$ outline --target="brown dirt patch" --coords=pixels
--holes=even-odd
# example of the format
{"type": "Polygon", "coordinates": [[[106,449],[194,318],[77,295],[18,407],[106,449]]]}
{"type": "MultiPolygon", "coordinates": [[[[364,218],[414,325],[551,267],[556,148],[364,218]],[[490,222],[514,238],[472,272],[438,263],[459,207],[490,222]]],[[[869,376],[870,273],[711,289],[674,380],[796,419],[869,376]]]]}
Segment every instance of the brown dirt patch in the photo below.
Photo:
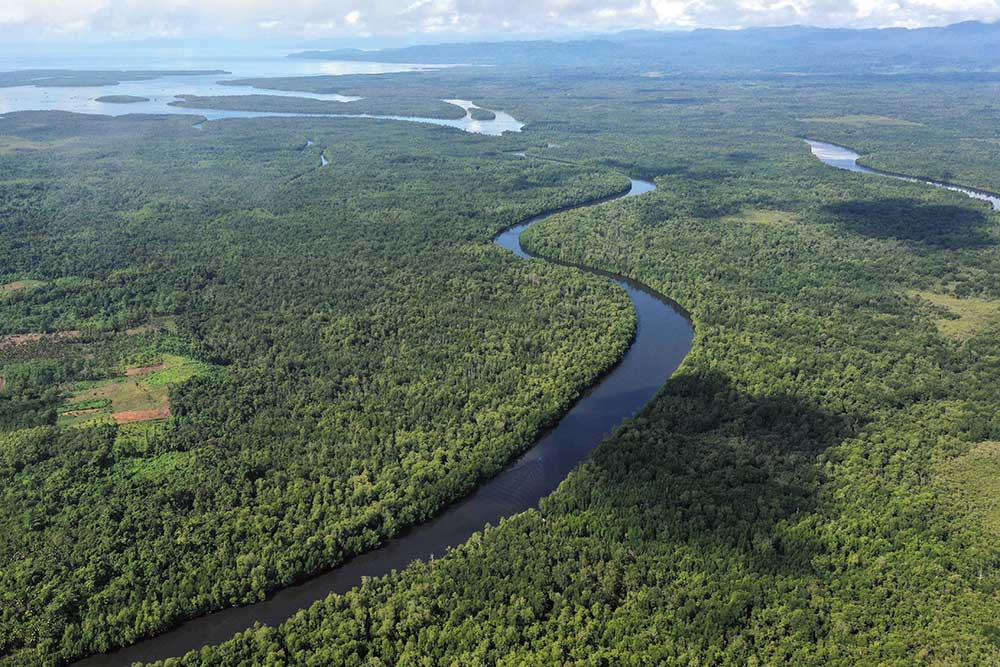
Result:
{"type": "Polygon", "coordinates": [[[172,416],[169,407],[149,410],[136,410],[113,413],[112,418],[119,424],[168,418],[172,416]]]}
{"type": "Polygon", "coordinates": [[[0,292],[11,292],[21,290],[30,289],[43,286],[47,283],[43,281],[33,280],[17,280],[12,282],[0,285],[0,292]]]}
{"type": "Polygon", "coordinates": [[[126,376],[134,376],[147,374],[167,368],[167,365],[163,363],[141,367],[131,368],[125,370],[126,376]]]}
{"type": "Polygon", "coordinates": [[[13,334],[0,336],[0,350],[24,344],[38,342],[43,340],[64,341],[68,341],[77,339],[81,336],[81,332],[77,330],[71,330],[62,332],[50,333],[33,333],[13,334]]]}

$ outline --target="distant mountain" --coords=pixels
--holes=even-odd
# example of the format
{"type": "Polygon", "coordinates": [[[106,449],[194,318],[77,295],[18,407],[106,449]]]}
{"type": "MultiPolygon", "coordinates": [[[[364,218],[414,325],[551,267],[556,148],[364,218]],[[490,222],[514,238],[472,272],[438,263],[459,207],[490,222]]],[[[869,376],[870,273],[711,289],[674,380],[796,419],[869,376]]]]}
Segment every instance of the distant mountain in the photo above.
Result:
{"type": "Polygon", "coordinates": [[[856,74],[959,73],[1000,73],[1000,25],[966,21],[946,27],[911,29],[830,29],[801,26],[732,30],[702,29],[686,32],[632,30],[615,34],[570,41],[522,41],[438,44],[376,51],[350,49],[300,52],[289,57],[306,59],[517,66],[522,67],[600,67],[640,69],[668,73],[694,72],[710,73],[856,74]]]}

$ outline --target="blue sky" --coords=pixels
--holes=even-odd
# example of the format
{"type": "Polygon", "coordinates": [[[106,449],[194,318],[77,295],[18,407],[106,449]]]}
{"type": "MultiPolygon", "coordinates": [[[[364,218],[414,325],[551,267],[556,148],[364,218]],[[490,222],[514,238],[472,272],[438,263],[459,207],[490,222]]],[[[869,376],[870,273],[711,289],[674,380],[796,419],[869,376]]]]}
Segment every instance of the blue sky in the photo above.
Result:
{"type": "Polygon", "coordinates": [[[165,37],[337,38],[376,35],[412,36],[426,42],[428,36],[559,34],[638,28],[656,29],[805,24],[823,26],[866,27],[942,25],[967,20],[996,21],[1000,16],[1000,0],[0,0],[0,38],[54,40],[165,37]]]}

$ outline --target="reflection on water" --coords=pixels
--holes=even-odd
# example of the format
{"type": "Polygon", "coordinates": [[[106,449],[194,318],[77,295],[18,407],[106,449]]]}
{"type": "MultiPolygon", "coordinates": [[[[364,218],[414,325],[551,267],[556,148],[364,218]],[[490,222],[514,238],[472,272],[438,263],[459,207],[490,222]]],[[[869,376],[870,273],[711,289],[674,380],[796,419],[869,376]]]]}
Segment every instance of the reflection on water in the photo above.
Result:
{"type": "Polygon", "coordinates": [[[327,101],[346,102],[357,100],[362,98],[331,94],[263,90],[248,86],[221,85],[219,81],[232,80],[236,77],[216,74],[192,76],[170,76],[150,80],[122,82],[116,85],[81,87],[38,87],[30,86],[0,87],[0,113],[34,110],[59,110],[90,114],[121,115],[134,113],[153,114],[190,114],[199,112],[168,106],[181,95],[213,96],[262,94],[293,97],[300,97],[327,101]],[[109,102],[100,102],[95,98],[126,95],[145,98],[149,101],[124,104],[109,102]]]}
{"type": "Polygon", "coordinates": [[[970,188],[940,182],[927,179],[923,179],[876,170],[857,163],[860,155],[848,148],[824,142],[806,139],[814,155],[825,164],[838,168],[862,173],[875,174],[909,182],[920,183],[962,193],[972,198],[989,202],[994,210],[1000,210],[1000,196],[970,188]]]}
{"type": "MultiPolygon", "coordinates": [[[[366,118],[424,123],[456,128],[471,133],[499,136],[505,132],[520,132],[525,125],[506,112],[491,110],[496,115],[493,120],[484,121],[474,120],[469,112],[470,108],[481,108],[466,100],[448,100],[443,101],[466,109],[466,115],[459,119],[445,119],[392,115],[354,114],[336,114],[340,117],[366,118]]],[[[256,114],[260,115],[274,115],[272,114],[256,114]]]]}
{"type": "MultiPolygon", "coordinates": [[[[127,69],[182,69],[225,70],[232,74],[210,74],[179,76],[165,76],[143,81],[127,81],[112,85],[69,87],[46,87],[24,86],[0,87],[0,114],[22,111],[60,110],[81,113],[118,116],[128,114],[173,114],[198,115],[210,120],[234,118],[283,117],[334,117],[371,118],[425,123],[455,128],[474,133],[493,135],[520,131],[524,125],[508,114],[497,110],[495,120],[479,121],[472,119],[469,110],[479,107],[467,100],[445,100],[466,110],[466,116],[460,119],[442,119],[395,115],[349,114],[313,114],[199,109],[171,106],[182,94],[204,97],[244,95],[268,95],[305,98],[344,103],[362,99],[333,93],[318,93],[256,88],[252,86],[224,84],[240,79],[287,76],[370,74],[423,71],[452,67],[448,65],[399,64],[368,62],[312,61],[273,56],[244,59],[215,59],[179,58],[174,53],[172,57],[152,62],[148,59],[127,60],[127,69]],[[96,100],[109,95],[146,98],[146,101],[124,104],[96,100]]],[[[121,70],[121,56],[115,64],[93,56],[73,65],[76,70],[121,70]]],[[[61,61],[25,59],[8,69],[65,68],[67,63],[61,61]]],[[[0,63],[11,64],[17,60],[0,57],[0,63]]]]}

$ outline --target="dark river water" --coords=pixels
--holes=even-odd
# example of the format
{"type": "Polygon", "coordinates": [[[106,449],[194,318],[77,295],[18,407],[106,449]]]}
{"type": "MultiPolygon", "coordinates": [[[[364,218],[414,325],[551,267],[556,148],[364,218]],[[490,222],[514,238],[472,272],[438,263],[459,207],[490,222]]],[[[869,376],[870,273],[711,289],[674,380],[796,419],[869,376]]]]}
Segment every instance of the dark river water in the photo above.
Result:
{"type": "MultiPolygon", "coordinates": [[[[277,626],[296,612],[333,593],[343,593],[358,585],[364,577],[381,576],[406,567],[413,561],[443,556],[450,547],[459,546],[483,526],[537,506],[540,499],[554,491],[576,465],[619,425],[649,402],[682,362],[692,345],[694,332],[690,321],[676,304],[640,284],[620,277],[582,267],[586,271],[605,276],[624,288],[634,305],[638,320],[636,337],[620,363],[582,396],[566,414],[529,449],[488,482],[432,520],[411,529],[374,550],[350,560],[334,570],[277,592],[265,602],[223,610],[192,620],[171,631],[110,654],[92,657],[74,664],[78,667],[124,667],[136,661],[149,661],[178,656],[205,645],[220,643],[257,622],[277,626]]],[[[1000,211],[1000,197],[973,189],[874,170],[856,163],[859,155],[844,147],[807,139],[815,157],[834,167],[917,182],[957,191],[989,202],[1000,211]]],[[[520,238],[524,230],[554,213],[540,215],[501,233],[495,242],[525,260],[538,261],[522,248],[520,238]]],[[[633,179],[629,192],[619,197],[637,196],[655,189],[654,183],[633,179]]]]}
{"type": "MultiPolygon", "coordinates": [[[[448,548],[458,546],[487,525],[537,506],[541,498],[553,492],[579,462],[626,419],[632,417],[649,402],[679,366],[692,346],[694,331],[689,319],[675,303],[638,283],[620,277],[580,267],[586,271],[608,277],[624,288],[634,305],[638,323],[634,341],[620,362],[575,403],[553,428],[542,434],[535,444],[490,481],[434,519],[413,528],[376,549],[348,561],[336,569],[275,593],[271,598],[257,604],[223,610],[191,620],[173,630],[110,654],[95,656],[76,663],[76,667],[124,667],[136,661],[152,661],[180,655],[205,645],[220,643],[257,622],[277,626],[298,611],[333,593],[343,593],[360,584],[363,577],[373,577],[404,569],[411,562],[445,554],[448,548]]],[[[526,260],[535,261],[520,245],[521,232],[553,214],[549,212],[506,230],[495,239],[496,243],[526,260]]],[[[632,179],[630,191],[616,198],[636,196],[656,189],[653,183],[632,179]]]]}

